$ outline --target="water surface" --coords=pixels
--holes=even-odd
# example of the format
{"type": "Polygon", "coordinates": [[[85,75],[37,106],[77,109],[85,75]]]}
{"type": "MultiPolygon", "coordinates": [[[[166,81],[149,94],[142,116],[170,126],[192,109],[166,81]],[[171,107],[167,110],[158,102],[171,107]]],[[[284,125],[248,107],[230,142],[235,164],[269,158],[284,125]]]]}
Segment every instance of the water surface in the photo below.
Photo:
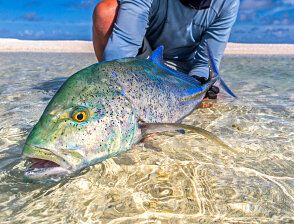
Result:
{"type": "Polygon", "coordinates": [[[233,148],[235,152],[229,151],[194,133],[161,135],[150,140],[157,150],[137,145],[128,152],[85,170],[80,175],[66,179],[56,183],[31,183],[23,179],[24,163],[20,158],[23,144],[27,135],[39,118],[50,99],[67,77],[82,68],[96,62],[93,54],[0,53],[0,60],[0,178],[0,223],[7,223],[200,223],[294,223],[294,57],[228,57],[224,59],[221,68],[223,77],[239,97],[237,101],[221,93],[218,101],[212,101],[212,107],[197,110],[183,121],[185,123],[201,127],[213,133],[233,148]]]}

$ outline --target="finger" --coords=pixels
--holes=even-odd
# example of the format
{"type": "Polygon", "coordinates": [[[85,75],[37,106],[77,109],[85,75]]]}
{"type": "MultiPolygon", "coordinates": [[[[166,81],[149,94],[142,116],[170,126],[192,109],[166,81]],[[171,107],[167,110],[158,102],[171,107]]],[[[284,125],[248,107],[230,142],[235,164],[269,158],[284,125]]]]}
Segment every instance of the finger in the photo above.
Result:
{"type": "Polygon", "coordinates": [[[209,89],[212,91],[216,94],[218,94],[220,92],[219,87],[215,86],[213,86],[209,89]]]}
{"type": "Polygon", "coordinates": [[[210,90],[209,90],[206,95],[208,95],[206,96],[210,99],[217,99],[217,94],[214,92],[210,90]]]}

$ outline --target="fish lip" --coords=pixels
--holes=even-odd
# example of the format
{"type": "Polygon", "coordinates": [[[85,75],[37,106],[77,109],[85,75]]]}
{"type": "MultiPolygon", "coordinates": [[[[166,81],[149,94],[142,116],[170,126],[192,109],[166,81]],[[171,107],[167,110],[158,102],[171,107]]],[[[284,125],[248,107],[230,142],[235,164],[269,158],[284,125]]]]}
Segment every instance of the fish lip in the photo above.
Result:
{"type": "Polygon", "coordinates": [[[73,166],[67,161],[63,158],[50,150],[50,149],[38,146],[26,144],[25,143],[24,147],[34,148],[38,152],[49,153],[45,156],[38,155],[32,155],[28,153],[23,153],[22,158],[27,160],[30,159],[38,159],[50,161],[55,163],[59,166],[57,167],[35,168],[31,169],[27,167],[25,172],[25,176],[31,176],[29,177],[39,176],[47,171],[53,170],[59,168],[60,172],[62,171],[64,173],[69,173],[73,170],[73,166]]]}

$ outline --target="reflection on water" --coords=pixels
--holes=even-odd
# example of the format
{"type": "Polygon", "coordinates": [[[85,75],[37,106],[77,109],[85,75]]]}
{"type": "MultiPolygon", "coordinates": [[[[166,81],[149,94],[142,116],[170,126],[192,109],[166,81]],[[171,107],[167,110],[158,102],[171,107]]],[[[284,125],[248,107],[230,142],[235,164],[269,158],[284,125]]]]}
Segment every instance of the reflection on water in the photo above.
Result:
{"type": "Polygon", "coordinates": [[[294,75],[294,57],[229,57],[224,60],[221,71],[225,79],[240,98],[236,101],[224,95],[208,109],[199,109],[183,121],[203,128],[212,132],[235,149],[237,153],[228,151],[193,133],[162,135],[149,140],[161,150],[155,150],[138,145],[128,152],[85,170],[81,175],[68,178],[57,183],[30,183],[23,179],[24,162],[20,157],[25,138],[42,113],[49,100],[68,76],[80,69],[95,62],[94,56],[89,54],[25,54],[1,53],[0,58],[0,122],[0,223],[38,223],[42,222],[59,223],[190,223],[200,222],[231,223],[256,223],[265,222],[289,223],[294,222],[294,75]]]}

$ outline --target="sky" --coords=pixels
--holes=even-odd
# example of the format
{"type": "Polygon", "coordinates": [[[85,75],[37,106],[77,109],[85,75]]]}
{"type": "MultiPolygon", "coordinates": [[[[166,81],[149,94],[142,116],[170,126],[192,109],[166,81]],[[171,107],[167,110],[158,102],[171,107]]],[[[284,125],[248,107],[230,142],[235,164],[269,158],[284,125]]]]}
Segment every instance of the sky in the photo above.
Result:
{"type": "MultiPolygon", "coordinates": [[[[0,38],[10,38],[38,40],[91,40],[92,20],[92,11],[99,0],[50,0],[46,1],[42,0],[0,0],[0,38]]],[[[294,43],[294,0],[241,0],[241,3],[237,20],[232,30],[230,40],[231,42],[254,43],[294,43]]]]}

